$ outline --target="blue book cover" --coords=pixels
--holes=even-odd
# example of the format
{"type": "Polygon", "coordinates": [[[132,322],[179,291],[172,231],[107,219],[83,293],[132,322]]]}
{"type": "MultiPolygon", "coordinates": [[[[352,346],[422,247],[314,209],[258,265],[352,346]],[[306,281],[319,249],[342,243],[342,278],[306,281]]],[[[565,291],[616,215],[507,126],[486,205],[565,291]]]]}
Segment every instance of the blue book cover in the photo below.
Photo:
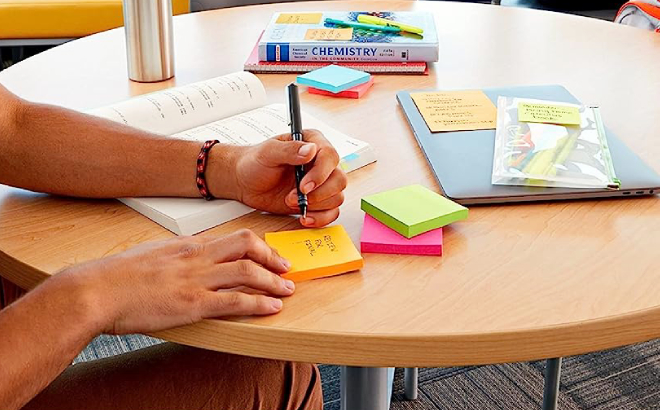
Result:
{"type": "Polygon", "coordinates": [[[300,61],[345,62],[433,62],[438,60],[438,38],[432,13],[423,12],[289,12],[274,14],[258,45],[259,61],[279,61],[283,62],[300,61]],[[422,35],[407,32],[393,33],[357,28],[352,28],[350,39],[332,40],[324,39],[319,29],[338,29],[347,27],[325,22],[326,18],[356,23],[360,14],[370,15],[421,28],[424,30],[422,35]]]}

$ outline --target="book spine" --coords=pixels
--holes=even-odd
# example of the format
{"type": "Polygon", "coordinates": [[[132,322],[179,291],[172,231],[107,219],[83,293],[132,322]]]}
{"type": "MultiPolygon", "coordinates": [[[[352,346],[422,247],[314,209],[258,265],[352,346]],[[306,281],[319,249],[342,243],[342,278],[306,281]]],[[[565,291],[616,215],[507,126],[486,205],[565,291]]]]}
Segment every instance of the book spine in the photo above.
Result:
{"type": "MultiPolygon", "coordinates": [[[[328,64],[322,64],[306,62],[294,63],[260,62],[260,64],[244,63],[244,71],[256,73],[305,73],[322,67],[328,64]]],[[[356,62],[352,63],[340,63],[341,66],[363,71],[374,74],[384,73],[405,74],[427,74],[427,69],[426,65],[410,64],[411,65],[401,64],[389,65],[382,63],[366,63],[356,62]]]]}
{"type": "Polygon", "coordinates": [[[417,45],[382,43],[318,44],[310,43],[259,43],[259,60],[271,62],[293,62],[297,61],[322,62],[433,62],[438,60],[438,44],[417,45]]]}

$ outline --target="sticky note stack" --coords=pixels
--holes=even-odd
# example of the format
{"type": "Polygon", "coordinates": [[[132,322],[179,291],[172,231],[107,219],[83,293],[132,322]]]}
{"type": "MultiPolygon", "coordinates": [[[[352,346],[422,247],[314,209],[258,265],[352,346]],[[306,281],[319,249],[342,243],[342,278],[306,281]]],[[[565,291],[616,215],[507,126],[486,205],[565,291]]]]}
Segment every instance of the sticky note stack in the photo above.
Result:
{"type": "Polygon", "coordinates": [[[280,255],[289,260],[292,264],[290,271],[281,276],[296,282],[337,275],[363,268],[363,259],[345,230],[341,225],[319,229],[304,229],[271,233],[265,233],[265,242],[278,251],[280,255]]]}
{"type": "Polygon", "coordinates": [[[442,255],[442,228],[436,229],[425,233],[410,239],[406,238],[375,219],[369,215],[365,214],[363,229],[361,239],[361,251],[365,253],[381,253],[402,254],[425,255],[442,255]]]}
{"type": "Polygon", "coordinates": [[[312,87],[308,87],[308,93],[315,94],[333,97],[347,98],[351,98],[355,99],[360,98],[371,88],[374,82],[373,77],[371,77],[368,82],[352,87],[344,91],[337,93],[335,93],[312,87]]]}
{"type": "Polygon", "coordinates": [[[430,255],[442,255],[442,227],[467,218],[468,214],[468,209],[420,185],[411,185],[362,198],[361,209],[366,212],[361,241],[362,252],[430,255]]]}
{"type": "Polygon", "coordinates": [[[330,65],[304,74],[297,77],[297,82],[302,85],[308,85],[310,93],[326,95],[337,97],[352,98],[360,98],[373,84],[373,79],[369,73],[364,72],[336,65],[330,65]]]}

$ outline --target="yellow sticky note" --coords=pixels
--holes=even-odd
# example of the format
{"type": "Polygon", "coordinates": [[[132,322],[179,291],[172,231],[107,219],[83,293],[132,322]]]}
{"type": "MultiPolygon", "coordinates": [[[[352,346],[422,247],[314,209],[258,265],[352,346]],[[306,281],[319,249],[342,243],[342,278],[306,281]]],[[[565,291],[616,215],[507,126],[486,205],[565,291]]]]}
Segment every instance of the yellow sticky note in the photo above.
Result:
{"type": "Polygon", "coordinates": [[[320,24],[322,17],[322,13],[281,13],[278,17],[276,21],[277,24],[320,24]]]}
{"type": "Polygon", "coordinates": [[[419,92],[410,94],[431,132],[478,130],[496,128],[496,107],[486,95],[480,90],[463,90],[459,91],[419,92]]]}
{"type": "Polygon", "coordinates": [[[281,277],[298,282],[318,278],[332,276],[360,269],[364,266],[363,259],[342,225],[338,225],[320,229],[306,229],[268,233],[264,234],[266,243],[278,251],[280,255],[292,262],[292,269],[281,277]]]}
{"type": "Polygon", "coordinates": [[[306,31],[305,40],[310,40],[347,41],[352,39],[353,32],[353,28],[342,28],[338,29],[332,28],[322,28],[318,29],[309,29],[306,31]]]}
{"type": "Polygon", "coordinates": [[[555,104],[540,103],[520,102],[518,106],[518,122],[546,123],[566,125],[580,125],[581,121],[578,107],[555,104]]]}

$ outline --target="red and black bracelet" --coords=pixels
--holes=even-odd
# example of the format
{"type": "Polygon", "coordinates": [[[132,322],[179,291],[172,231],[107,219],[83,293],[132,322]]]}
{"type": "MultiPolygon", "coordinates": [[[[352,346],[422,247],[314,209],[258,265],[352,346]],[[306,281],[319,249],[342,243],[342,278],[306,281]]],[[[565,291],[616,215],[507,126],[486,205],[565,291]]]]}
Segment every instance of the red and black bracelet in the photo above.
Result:
{"type": "Polygon", "coordinates": [[[208,188],[205,173],[208,161],[208,154],[210,150],[215,144],[220,142],[217,140],[209,140],[204,143],[202,147],[198,156],[197,162],[196,173],[196,183],[200,193],[206,200],[210,200],[214,199],[208,188]]]}

